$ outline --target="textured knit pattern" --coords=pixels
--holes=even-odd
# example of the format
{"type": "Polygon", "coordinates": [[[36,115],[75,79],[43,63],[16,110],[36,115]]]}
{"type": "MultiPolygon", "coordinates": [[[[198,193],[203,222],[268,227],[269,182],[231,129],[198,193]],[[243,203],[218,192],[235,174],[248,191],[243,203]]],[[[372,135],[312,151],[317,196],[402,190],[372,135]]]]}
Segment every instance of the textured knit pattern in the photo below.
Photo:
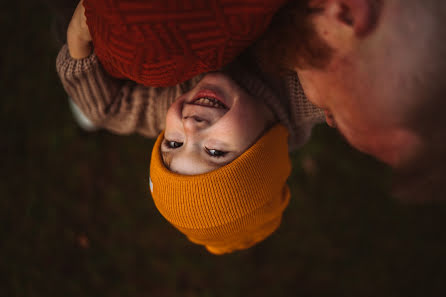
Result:
{"type": "Polygon", "coordinates": [[[284,75],[284,79],[287,84],[287,88],[289,95],[291,106],[293,106],[293,109],[299,110],[299,114],[293,112],[293,122],[305,124],[306,123],[316,123],[320,121],[324,116],[324,111],[309,102],[306,97],[303,89],[301,85],[298,77],[294,71],[287,71],[284,75]]]}
{"type": "Polygon", "coordinates": [[[305,95],[297,75],[294,71],[285,71],[280,75],[267,72],[258,58],[255,58],[253,53],[249,51],[247,56],[241,58],[223,69],[226,74],[234,80],[250,94],[255,98],[262,101],[272,110],[279,122],[286,126],[290,134],[289,143],[289,147],[290,151],[297,149],[305,143],[311,135],[311,129],[317,123],[323,122],[325,118],[324,112],[319,108],[309,102],[305,95]]]}
{"type": "Polygon", "coordinates": [[[165,127],[165,118],[169,107],[176,98],[191,89],[202,77],[198,76],[191,80],[173,87],[161,88],[155,88],[145,87],[134,82],[116,79],[108,75],[100,64],[95,53],[84,59],[76,60],[71,58],[66,44],[60,51],[56,61],[57,72],[66,91],[83,113],[95,126],[104,128],[118,134],[138,133],[154,139],[165,127]]]}
{"type": "Polygon", "coordinates": [[[325,122],[325,116],[324,111],[311,103],[306,97],[296,72],[292,71],[288,71],[282,75],[286,84],[286,89],[289,106],[290,126],[289,130],[293,132],[291,139],[293,140],[290,144],[290,150],[293,150],[301,146],[306,143],[311,135],[311,127],[318,123],[325,122]]]}
{"type": "Polygon", "coordinates": [[[217,70],[233,60],[265,31],[275,13],[287,0],[85,0],[84,3],[88,26],[92,36],[97,56],[108,73],[117,78],[126,78],[147,86],[172,86],[187,80],[201,73],[217,70]]]}
{"type": "Polygon", "coordinates": [[[286,181],[291,171],[291,163],[288,156],[287,131],[285,127],[279,124],[272,128],[253,145],[239,157],[227,165],[208,173],[191,176],[174,173],[165,167],[161,157],[160,148],[164,134],[160,135],[153,149],[150,170],[150,175],[153,187],[152,196],[159,211],[167,220],[194,242],[206,246],[210,252],[219,254],[247,248],[266,238],[279,226],[283,212],[289,202],[290,194],[286,181]]]}
{"type": "MultiPolygon", "coordinates": [[[[130,81],[124,81],[110,77],[104,70],[94,53],[85,59],[75,60],[70,57],[66,44],[59,53],[56,64],[58,74],[65,89],[74,102],[95,125],[120,134],[138,133],[148,137],[154,138],[164,129],[167,110],[173,101],[198,83],[202,75],[197,76],[189,81],[174,87],[162,88],[152,88],[142,86],[130,81]]],[[[273,78],[268,77],[262,77],[259,71],[250,71],[234,63],[235,67],[229,66],[224,72],[232,78],[251,95],[258,100],[267,104],[271,109],[279,122],[286,126],[290,134],[290,150],[296,149],[306,141],[311,133],[313,125],[324,120],[323,112],[307,100],[299,83],[296,73],[290,71],[285,77],[283,90],[271,87],[273,78]]]]}

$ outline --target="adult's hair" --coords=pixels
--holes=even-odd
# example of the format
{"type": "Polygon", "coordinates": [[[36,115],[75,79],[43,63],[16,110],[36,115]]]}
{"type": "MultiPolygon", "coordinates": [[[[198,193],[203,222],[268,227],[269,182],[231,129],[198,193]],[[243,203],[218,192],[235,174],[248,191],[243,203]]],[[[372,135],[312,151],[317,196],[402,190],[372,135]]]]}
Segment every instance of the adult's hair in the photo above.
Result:
{"type": "Polygon", "coordinates": [[[255,52],[269,69],[266,69],[275,72],[280,72],[285,69],[293,69],[297,66],[300,68],[322,68],[330,61],[332,50],[320,37],[316,32],[313,27],[310,20],[312,15],[317,13],[319,9],[312,9],[308,6],[309,0],[297,0],[290,1],[283,7],[279,11],[273,18],[269,27],[262,37],[255,45],[255,52]]]}

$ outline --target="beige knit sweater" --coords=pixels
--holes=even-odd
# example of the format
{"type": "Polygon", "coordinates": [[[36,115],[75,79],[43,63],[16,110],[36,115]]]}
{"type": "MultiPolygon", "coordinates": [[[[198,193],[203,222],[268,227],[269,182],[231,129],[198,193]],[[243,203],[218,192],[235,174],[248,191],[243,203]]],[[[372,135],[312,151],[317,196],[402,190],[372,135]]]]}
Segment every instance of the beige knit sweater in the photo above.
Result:
{"type": "MultiPolygon", "coordinates": [[[[103,68],[94,53],[86,58],[78,60],[72,59],[65,44],[58,54],[56,62],[57,71],[64,88],[73,101],[93,124],[119,134],[137,133],[150,138],[154,138],[165,128],[165,119],[168,108],[180,95],[188,91],[199,82],[203,75],[199,75],[188,81],[173,87],[162,88],[148,87],[139,85],[132,81],[120,80],[109,76],[103,68]]],[[[296,148],[305,143],[311,133],[311,129],[314,124],[324,120],[323,112],[310,103],[306,98],[295,72],[285,73],[278,84],[277,79],[262,75],[257,71],[245,71],[241,66],[235,65],[227,68],[225,72],[250,93],[271,108],[279,121],[285,125],[290,133],[290,150],[296,148]]]]}

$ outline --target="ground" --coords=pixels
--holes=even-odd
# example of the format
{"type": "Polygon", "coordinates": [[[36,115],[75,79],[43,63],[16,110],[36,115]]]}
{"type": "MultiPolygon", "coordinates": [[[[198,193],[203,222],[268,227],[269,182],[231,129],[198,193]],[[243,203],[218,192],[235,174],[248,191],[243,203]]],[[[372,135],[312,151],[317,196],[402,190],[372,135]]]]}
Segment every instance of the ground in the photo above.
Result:
{"type": "Polygon", "coordinates": [[[398,202],[388,194],[391,176],[388,168],[350,148],[334,130],[323,126],[317,127],[309,144],[292,156],[294,168],[290,181],[292,198],[279,230],[267,240],[252,249],[225,256],[213,256],[200,247],[192,244],[164,220],[155,208],[148,189],[149,158],[153,142],[138,136],[117,136],[105,132],[87,133],[77,127],[71,116],[66,97],[55,73],[55,59],[58,49],[52,31],[54,18],[47,7],[40,2],[18,0],[5,2],[0,13],[2,43],[0,75],[2,136],[0,142],[0,256],[0,296],[66,296],[153,296],[157,297],[268,296],[446,296],[446,242],[444,228],[446,209],[445,204],[433,203],[417,205],[398,202]]]}

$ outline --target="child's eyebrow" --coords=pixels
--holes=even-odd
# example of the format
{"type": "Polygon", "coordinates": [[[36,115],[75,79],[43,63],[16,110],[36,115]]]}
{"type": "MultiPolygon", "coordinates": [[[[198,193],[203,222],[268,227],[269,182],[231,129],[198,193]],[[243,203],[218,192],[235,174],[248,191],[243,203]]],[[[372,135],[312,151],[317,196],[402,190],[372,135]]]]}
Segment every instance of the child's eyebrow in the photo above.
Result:
{"type": "Polygon", "coordinates": [[[170,169],[170,165],[172,161],[172,156],[171,152],[167,151],[163,151],[161,152],[164,165],[169,169],[170,169]]]}

